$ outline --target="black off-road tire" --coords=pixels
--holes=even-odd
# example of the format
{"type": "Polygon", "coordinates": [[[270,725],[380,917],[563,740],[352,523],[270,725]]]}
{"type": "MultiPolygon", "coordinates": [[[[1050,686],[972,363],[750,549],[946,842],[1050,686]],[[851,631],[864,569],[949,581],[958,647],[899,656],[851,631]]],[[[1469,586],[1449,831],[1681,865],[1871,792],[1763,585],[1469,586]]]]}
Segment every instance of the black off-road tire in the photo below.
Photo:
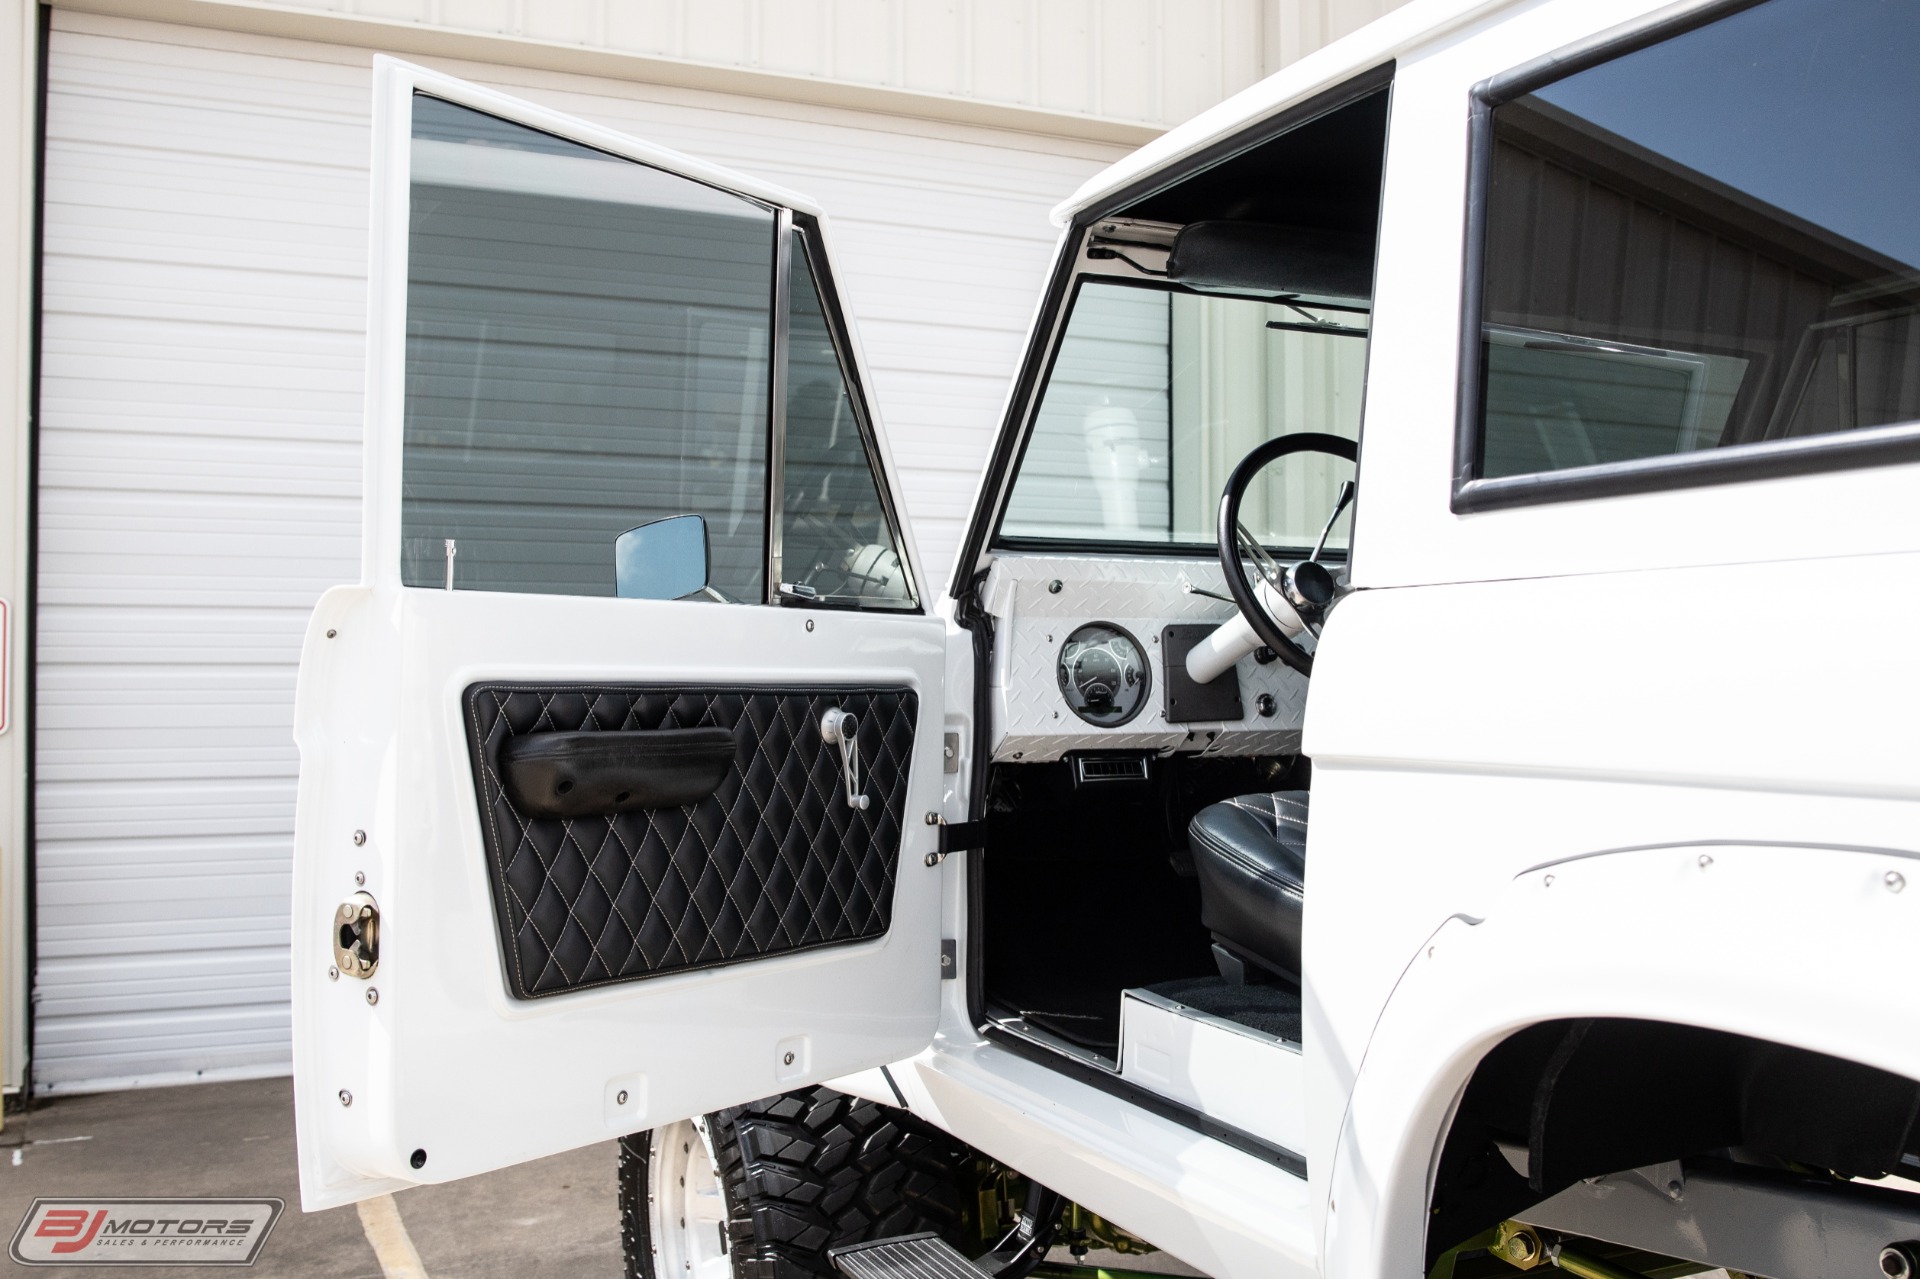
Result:
{"type": "Polygon", "coordinates": [[[650,1156],[650,1132],[643,1131],[620,1138],[618,1146],[617,1192],[621,1218],[621,1233],[626,1279],[653,1279],[651,1231],[647,1209],[647,1169],[650,1156]]]}
{"type": "MultiPolygon", "coordinates": [[[[972,1160],[971,1152],[954,1138],[902,1111],[817,1086],[709,1115],[708,1128],[728,1208],[729,1252],[735,1279],[806,1279],[834,1274],[826,1250],[846,1244],[932,1230],[965,1250],[971,1241],[963,1188],[972,1160]]],[[[646,1199],[649,1134],[641,1133],[621,1140],[619,1183],[627,1279],[676,1279],[655,1274],[646,1199]]]]}

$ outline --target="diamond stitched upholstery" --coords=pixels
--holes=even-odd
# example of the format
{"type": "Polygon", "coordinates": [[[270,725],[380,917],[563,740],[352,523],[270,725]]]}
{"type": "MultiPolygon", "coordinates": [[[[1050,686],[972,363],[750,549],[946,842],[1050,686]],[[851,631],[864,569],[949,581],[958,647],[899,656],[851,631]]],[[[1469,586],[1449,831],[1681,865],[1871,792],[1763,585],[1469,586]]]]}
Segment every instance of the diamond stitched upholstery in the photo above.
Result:
{"type": "Polygon", "coordinates": [[[912,690],[864,688],[724,689],[481,683],[466,690],[466,721],[496,914],[511,993],[525,1000],[615,982],[881,936],[890,923],[917,706],[912,690]],[[501,745],[518,735],[558,731],[644,730],[723,726],[737,737],[736,761],[714,795],[692,806],[571,820],[523,817],[506,795],[497,767],[501,745]],[[847,804],[838,748],[821,742],[818,721],[833,706],[856,715],[866,811],[847,804]]]}

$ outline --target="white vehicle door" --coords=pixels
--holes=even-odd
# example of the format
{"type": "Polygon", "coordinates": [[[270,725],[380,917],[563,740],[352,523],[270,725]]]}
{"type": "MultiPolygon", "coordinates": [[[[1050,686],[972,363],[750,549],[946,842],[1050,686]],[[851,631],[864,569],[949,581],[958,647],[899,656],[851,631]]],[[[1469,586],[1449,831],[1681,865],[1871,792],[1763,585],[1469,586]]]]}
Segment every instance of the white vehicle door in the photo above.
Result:
{"type": "Polygon", "coordinates": [[[376,63],[361,582],[326,592],[306,632],[295,717],[301,761],[295,855],[294,1034],[302,1197],[309,1210],[504,1166],[913,1055],[932,1039],[939,981],[939,873],[924,866],[940,796],[943,627],[926,607],[814,207],[787,192],[502,95],[383,57],[376,63]]]}

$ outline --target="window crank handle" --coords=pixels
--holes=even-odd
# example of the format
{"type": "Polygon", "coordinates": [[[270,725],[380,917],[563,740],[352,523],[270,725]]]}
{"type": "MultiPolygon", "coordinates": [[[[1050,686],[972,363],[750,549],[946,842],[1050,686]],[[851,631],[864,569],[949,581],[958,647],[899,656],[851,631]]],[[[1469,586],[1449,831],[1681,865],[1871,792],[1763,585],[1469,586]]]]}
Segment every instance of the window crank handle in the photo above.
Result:
{"type": "Polygon", "coordinates": [[[840,708],[830,708],[823,715],[820,726],[822,741],[829,744],[837,744],[841,758],[848,805],[858,811],[865,811],[869,806],[869,797],[862,793],[857,736],[858,724],[856,717],[840,708]]]}

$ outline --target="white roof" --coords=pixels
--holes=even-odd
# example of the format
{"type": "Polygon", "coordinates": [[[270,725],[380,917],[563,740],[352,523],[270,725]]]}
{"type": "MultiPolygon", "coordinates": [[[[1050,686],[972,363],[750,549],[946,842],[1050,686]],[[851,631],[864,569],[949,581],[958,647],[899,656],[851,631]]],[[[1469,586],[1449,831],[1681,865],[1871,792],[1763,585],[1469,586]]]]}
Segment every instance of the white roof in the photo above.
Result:
{"type": "Polygon", "coordinates": [[[1513,0],[1415,0],[1323,47],[1167,132],[1088,180],[1074,195],[1052,210],[1053,222],[1064,227],[1078,212],[1149,175],[1344,81],[1513,0]]]}

